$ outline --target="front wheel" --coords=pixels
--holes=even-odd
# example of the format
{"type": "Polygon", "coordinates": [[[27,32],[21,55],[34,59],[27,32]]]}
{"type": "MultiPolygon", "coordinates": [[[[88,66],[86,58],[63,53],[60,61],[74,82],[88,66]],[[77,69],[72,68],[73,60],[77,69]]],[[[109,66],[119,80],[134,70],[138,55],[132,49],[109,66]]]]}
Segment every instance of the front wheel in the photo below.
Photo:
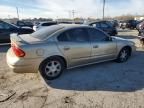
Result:
{"type": "Polygon", "coordinates": [[[46,60],[41,64],[41,65],[39,70],[42,76],[48,80],[53,80],[59,77],[62,73],[64,69],[64,63],[62,59],[58,58],[50,58],[46,60]]]}
{"type": "Polygon", "coordinates": [[[127,61],[130,56],[130,52],[131,53],[129,49],[130,48],[123,48],[120,52],[116,60],[116,62],[120,63],[125,62],[127,61]]]}

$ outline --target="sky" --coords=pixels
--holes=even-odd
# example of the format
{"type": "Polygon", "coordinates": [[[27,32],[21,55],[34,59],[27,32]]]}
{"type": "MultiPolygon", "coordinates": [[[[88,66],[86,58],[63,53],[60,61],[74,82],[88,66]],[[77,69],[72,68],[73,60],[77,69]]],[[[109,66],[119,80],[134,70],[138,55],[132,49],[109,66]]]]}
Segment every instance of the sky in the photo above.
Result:
{"type": "MultiPolygon", "coordinates": [[[[20,19],[29,18],[41,18],[39,17],[48,18],[55,18],[53,19],[60,18],[73,18],[72,11],[73,9],[75,13],[74,16],[75,17],[89,18],[87,17],[96,18],[101,18],[102,16],[102,12],[103,0],[0,0],[0,18],[10,18],[17,17],[17,14],[16,7],[18,8],[20,19]]],[[[136,15],[143,15],[144,13],[144,7],[143,9],[144,0],[106,0],[105,11],[105,16],[107,16],[111,17],[129,14],[136,15]]]]}

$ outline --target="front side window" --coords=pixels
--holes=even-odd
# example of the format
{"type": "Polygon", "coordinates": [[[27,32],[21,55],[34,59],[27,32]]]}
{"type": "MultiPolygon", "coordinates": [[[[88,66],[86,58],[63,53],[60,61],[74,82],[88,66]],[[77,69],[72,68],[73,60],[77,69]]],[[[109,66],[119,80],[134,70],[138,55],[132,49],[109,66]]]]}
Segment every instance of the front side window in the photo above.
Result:
{"type": "Polygon", "coordinates": [[[101,31],[96,29],[91,29],[93,28],[89,29],[88,28],[88,33],[90,37],[90,39],[92,42],[99,41],[105,41],[107,39],[107,35],[101,31]]]}
{"type": "Polygon", "coordinates": [[[83,29],[78,29],[80,28],[76,29],[75,29],[67,31],[58,36],[58,41],[69,42],[86,42],[90,39],[89,38],[86,31],[83,29]]]}
{"type": "Polygon", "coordinates": [[[21,26],[22,26],[26,25],[22,22],[18,22],[17,24],[21,26]]]}

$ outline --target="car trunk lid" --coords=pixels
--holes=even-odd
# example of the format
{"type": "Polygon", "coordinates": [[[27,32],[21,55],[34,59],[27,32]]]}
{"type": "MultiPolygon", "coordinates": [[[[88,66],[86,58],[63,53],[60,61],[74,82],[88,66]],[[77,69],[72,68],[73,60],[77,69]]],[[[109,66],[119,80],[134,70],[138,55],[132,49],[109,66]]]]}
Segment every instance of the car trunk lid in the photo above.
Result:
{"type": "Polygon", "coordinates": [[[40,42],[40,40],[31,36],[30,35],[30,34],[19,35],[17,34],[11,34],[10,38],[11,42],[12,43],[16,43],[14,44],[21,45],[32,44],[40,42]]]}

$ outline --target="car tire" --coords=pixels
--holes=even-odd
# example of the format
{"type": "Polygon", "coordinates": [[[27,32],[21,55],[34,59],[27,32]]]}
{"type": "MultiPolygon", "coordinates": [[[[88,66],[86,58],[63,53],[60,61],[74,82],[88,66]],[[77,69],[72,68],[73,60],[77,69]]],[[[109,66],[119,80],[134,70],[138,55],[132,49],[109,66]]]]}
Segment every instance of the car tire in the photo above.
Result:
{"type": "Polygon", "coordinates": [[[50,58],[49,58],[42,62],[40,66],[39,71],[43,78],[45,78],[47,80],[53,80],[57,78],[61,75],[65,68],[65,64],[63,60],[59,57],[52,57],[50,58]]]}
{"type": "Polygon", "coordinates": [[[131,52],[129,48],[127,47],[126,47],[122,49],[119,54],[116,60],[116,62],[121,63],[122,63],[127,61],[131,54],[131,52]]]}

